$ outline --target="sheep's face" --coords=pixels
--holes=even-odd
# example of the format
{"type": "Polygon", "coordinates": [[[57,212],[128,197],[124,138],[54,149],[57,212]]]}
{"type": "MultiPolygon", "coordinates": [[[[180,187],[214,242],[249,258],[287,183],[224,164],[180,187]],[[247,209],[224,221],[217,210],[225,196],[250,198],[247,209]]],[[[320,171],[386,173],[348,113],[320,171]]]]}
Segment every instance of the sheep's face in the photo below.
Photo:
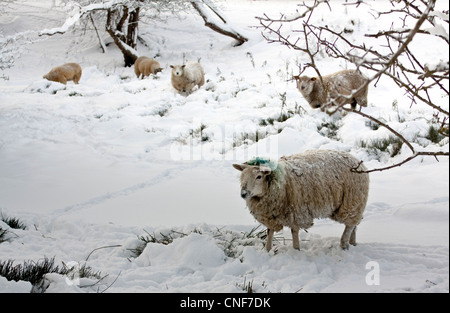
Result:
{"type": "Polygon", "coordinates": [[[176,66],[171,65],[170,66],[172,69],[172,75],[175,76],[182,76],[183,74],[183,70],[184,72],[185,65],[174,65],[176,66]]]}
{"type": "Polygon", "coordinates": [[[51,72],[47,73],[47,74],[43,76],[43,78],[48,80],[52,80],[56,78],[55,75],[56,77],[55,73],[51,72]]]}
{"type": "Polygon", "coordinates": [[[262,166],[255,166],[244,164],[233,164],[233,167],[242,172],[241,175],[241,196],[244,200],[248,201],[251,199],[258,199],[262,197],[267,191],[268,187],[268,179],[267,179],[271,172],[270,168],[262,166]]]}
{"type": "Polygon", "coordinates": [[[300,76],[302,77],[295,76],[295,78],[297,81],[297,86],[298,90],[302,93],[303,96],[308,95],[312,92],[314,87],[314,83],[316,80],[316,78],[315,77],[311,78],[307,76],[300,76]]]}

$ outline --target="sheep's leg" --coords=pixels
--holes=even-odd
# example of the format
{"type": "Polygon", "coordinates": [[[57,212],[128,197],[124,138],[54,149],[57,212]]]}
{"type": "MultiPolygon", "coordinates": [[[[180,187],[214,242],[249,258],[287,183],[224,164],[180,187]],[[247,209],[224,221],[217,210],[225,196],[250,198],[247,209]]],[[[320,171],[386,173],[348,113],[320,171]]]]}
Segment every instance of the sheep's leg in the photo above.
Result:
{"type": "Polygon", "coordinates": [[[291,231],[293,243],[293,248],[299,250],[300,250],[299,241],[299,229],[297,229],[291,228],[291,231]]]}
{"type": "Polygon", "coordinates": [[[358,245],[356,243],[356,231],[357,227],[355,226],[351,234],[349,242],[349,243],[354,246],[358,245]]]}
{"type": "Polygon", "coordinates": [[[346,226],[341,238],[340,245],[342,249],[347,250],[349,247],[349,242],[352,235],[353,231],[355,228],[355,226],[346,225],[346,226]]]}
{"type": "Polygon", "coordinates": [[[268,227],[267,232],[267,238],[266,245],[265,247],[267,251],[270,251],[272,247],[272,243],[274,231],[273,229],[269,229],[268,227]]]}

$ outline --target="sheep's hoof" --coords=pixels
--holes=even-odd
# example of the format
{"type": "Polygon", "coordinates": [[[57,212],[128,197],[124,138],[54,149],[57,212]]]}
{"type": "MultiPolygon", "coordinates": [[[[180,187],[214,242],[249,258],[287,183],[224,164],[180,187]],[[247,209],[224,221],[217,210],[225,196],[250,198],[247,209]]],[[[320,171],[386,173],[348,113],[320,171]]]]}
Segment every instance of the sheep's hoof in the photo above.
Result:
{"type": "Polygon", "coordinates": [[[349,248],[349,243],[344,243],[342,241],[340,245],[343,250],[348,250],[349,248]]]}

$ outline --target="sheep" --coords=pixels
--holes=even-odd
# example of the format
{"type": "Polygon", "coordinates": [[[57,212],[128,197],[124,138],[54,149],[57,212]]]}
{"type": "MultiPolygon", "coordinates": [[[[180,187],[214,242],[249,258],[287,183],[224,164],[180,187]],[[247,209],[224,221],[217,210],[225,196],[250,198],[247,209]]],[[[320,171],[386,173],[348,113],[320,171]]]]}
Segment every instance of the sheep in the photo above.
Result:
{"type": "Polygon", "coordinates": [[[72,81],[76,84],[78,84],[82,74],[82,70],[80,65],[76,63],[66,63],[66,64],[52,68],[50,72],[43,76],[44,79],[61,83],[66,85],[68,81],[74,80],[72,81]]]}
{"type": "Polygon", "coordinates": [[[205,82],[204,71],[200,63],[189,63],[182,65],[170,65],[171,69],[172,67],[171,80],[172,86],[179,92],[184,92],[190,94],[196,85],[200,88],[205,82]]]}
{"type": "Polygon", "coordinates": [[[297,82],[297,87],[301,94],[305,98],[312,108],[320,108],[323,112],[329,105],[341,106],[347,104],[351,104],[352,108],[355,109],[357,103],[362,107],[367,107],[368,85],[359,90],[366,82],[367,78],[362,75],[358,70],[344,70],[326,76],[322,76],[323,86],[321,82],[317,77],[301,76],[294,76],[297,82]]]}
{"type": "Polygon", "coordinates": [[[240,177],[241,187],[241,195],[255,219],[267,227],[267,241],[265,247],[268,252],[271,248],[274,232],[281,231],[284,225],[291,228],[294,249],[300,249],[298,234],[300,229],[307,229],[311,227],[315,218],[329,218],[345,225],[345,229],[340,240],[340,247],[345,250],[349,248],[349,244],[356,245],[356,227],[361,221],[368,197],[369,183],[369,173],[355,173],[351,168],[357,168],[365,172],[366,167],[349,153],[331,150],[311,150],[304,153],[281,157],[277,162],[261,158],[257,158],[242,164],[233,164],[233,167],[242,172],[240,177]]]}
{"type": "Polygon", "coordinates": [[[145,56],[140,56],[142,57],[137,58],[134,64],[134,70],[137,77],[137,78],[141,78],[142,74],[142,78],[147,77],[151,74],[156,75],[157,73],[162,71],[162,69],[160,66],[159,62],[153,59],[149,58],[145,56]]]}

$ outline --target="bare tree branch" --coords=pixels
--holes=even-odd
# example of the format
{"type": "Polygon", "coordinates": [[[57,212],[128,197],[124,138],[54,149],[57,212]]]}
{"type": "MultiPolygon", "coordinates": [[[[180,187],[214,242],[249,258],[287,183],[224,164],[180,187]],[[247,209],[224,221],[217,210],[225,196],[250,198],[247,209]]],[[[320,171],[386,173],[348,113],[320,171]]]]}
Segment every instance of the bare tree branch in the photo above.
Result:
{"type": "MultiPolygon", "coordinates": [[[[139,0],[107,0],[103,1],[97,0],[90,0],[88,5],[79,7],[78,12],[67,18],[62,26],[50,29],[46,29],[39,32],[38,36],[51,36],[65,33],[82,19],[86,17],[90,18],[93,24],[100,42],[101,42],[96,26],[93,22],[92,15],[93,12],[101,11],[106,16],[105,27],[106,32],[110,35],[114,42],[121,51],[124,57],[125,66],[132,66],[139,55],[136,50],[138,35],[137,31],[140,18],[141,8],[155,11],[159,13],[164,11],[174,13],[176,8],[181,8],[185,9],[187,5],[191,4],[204,20],[206,26],[222,34],[233,38],[237,40],[236,46],[248,41],[248,39],[231,26],[223,15],[210,0],[139,0]],[[220,19],[221,26],[211,19],[209,12],[211,12],[220,19]]],[[[104,46],[101,46],[105,52],[104,46]]]]}
{"type": "MultiPolygon", "coordinates": [[[[448,35],[438,29],[424,29],[424,23],[430,23],[433,27],[437,27],[438,23],[448,23],[448,11],[440,12],[435,12],[436,0],[425,1],[401,0],[391,1],[392,6],[390,10],[378,13],[378,17],[382,15],[396,14],[400,16],[401,28],[391,26],[388,30],[381,30],[374,34],[370,33],[364,37],[378,40],[378,47],[371,41],[369,46],[366,42],[352,42],[345,29],[341,31],[334,30],[327,25],[314,24],[310,22],[315,11],[318,7],[325,3],[331,11],[330,2],[317,0],[310,7],[302,3],[303,12],[296,11],[293,17],[288,18],[283,14],[278,18],[270,18],[265,13],[263,17],[258,17],[264,38],[270,43],[279,43],[288,47],[302,52],[308,56],[309,60],[304,67],[299,69],[300,74],[308,67],[313,68],[324,86],[316,60],[323,53],[330,57],[343,60],[355,64],[357,69],[365,69],[372,73],[364,84],[347,96],[339,95],[349,99],[372,83],[377,83],[381,77],[388,77],[400,88],[405,89],[405,94],[411,101],[411,105],[419,102],[428,105],[434,113],[432,119],[440,124],[439,133],[449,138],[449,109],[436,103],[436,94],[430,90],[439,90],[448,97],[449,65],[448,60],[436,60],[434,64],[421,63],[410,48],[410,44],[417,34],[438,38],[448,46],[448,35]],[[301,21],[301,26],[294,31],[284,32],[283,24],[301,21]],[[407,27],[406,19],[414,21],[413,27],[407,27]],[[293,33],[299,36],[293,37],[293,33]]],[[[401,165],[419,156],[449,156],[448,152],[437,152],[415,151],[414,147],[402,134],[383,122],[371,115],[342,106],[332,107],[333,99],[329,99],[327,113],[332,114],[339,111],[351,112],[362,116],[384,127],[408,146],[413,155],[398,163],[382,169],[374,169],[369,171],[385,170],[401,165]]],[[[354,5],[358,7],[364,1],[358,1],[344,5],[354,5]]]]}
{"type": "Polygon", "coordinates": [[[351,169],[353,171],[359,173],[368,173],[372,172],[379,171],[379,172],[391,169],[397,167],[399,167],[404,164],[414,159],[419,156],[434,156],[437,160],[437,156],[449,156],[449,152],[416,152],[411,156],[405,159],[400,162],[386,167],[373,169],[369,170],[360,170],[358,169],[362,163],[361,161],[356,167],[355,167],[351,169]]]}
{"type": "Polygon", "coordinates": [[[96,33],[97,37],[99,41],[100,46],[104,54],[105,52],[106,54],[106,46],[103,41],[103,40],[100,35],[98,31],[98,29],[93,18],[91,13],[90,12],[89,17],[96,33]]]}
{"type": "Polygon", "coordinates": [[[199,14],[204,20],[206,26],[219,33],[237,40],[237,44],[235,46],[243,45],[248,39],[235,30],[229,27],[227,21],[218,10],[218,9],[214,7],[208,2],[198,0],[194,1],[189,1],[193,7],[199,14]],[[223,25],[219,26],[218,24],[213,22],[209,15],[205,6],[209,8],[215,15],[219,17],[223,25]]]}

